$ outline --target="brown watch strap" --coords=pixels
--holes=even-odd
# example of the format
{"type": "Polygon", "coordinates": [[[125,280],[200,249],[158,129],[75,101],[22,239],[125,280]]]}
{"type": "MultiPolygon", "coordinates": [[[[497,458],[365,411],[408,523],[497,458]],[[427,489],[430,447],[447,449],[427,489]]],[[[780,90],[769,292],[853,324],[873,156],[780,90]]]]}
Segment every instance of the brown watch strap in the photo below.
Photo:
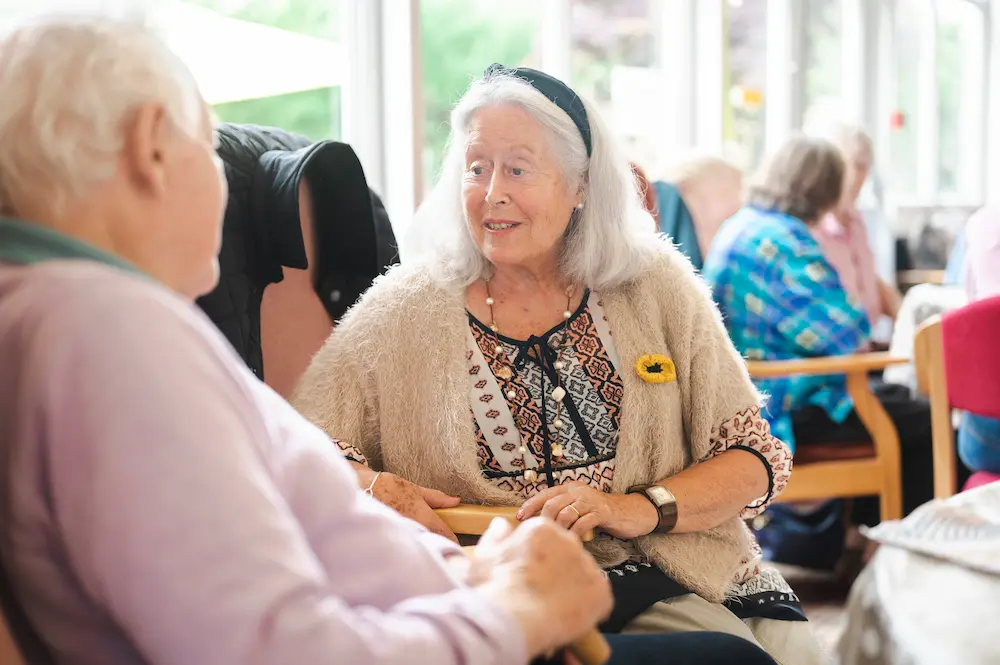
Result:
{"type": "Polygon", "coordinates": [[[657,509],[658,515],[658,522],[651,534],[666,534],[671,532],[676,525],[678,518],[678,510],[676,501],[670,501],[660,506],[655,499],[650,495],[649,490],[653,485],[644,485],[630,488],[626,493],[640,493],[657,509]]]}

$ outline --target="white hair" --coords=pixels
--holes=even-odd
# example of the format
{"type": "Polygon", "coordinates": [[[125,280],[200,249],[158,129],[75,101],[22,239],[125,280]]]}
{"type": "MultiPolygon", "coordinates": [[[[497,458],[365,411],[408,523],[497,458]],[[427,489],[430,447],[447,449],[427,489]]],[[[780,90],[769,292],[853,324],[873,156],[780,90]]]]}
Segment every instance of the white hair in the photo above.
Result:
{"type": "Polygon", "coordinates": [[[859,124],[850,123],[828,116],[816,115],[804,124],[803,133],[812,137],[825,139],[838,147],[844,154],[846,159],[852,159],[861,149],[871,154],[874,146],[871,137],[865,128],[859,124]]]}
{"type": "Polygon", "coordinates": [[[743,173],[735,164],[725,158],[710,154],[700,154],[688,158],[676,164],[667,171],[666,180],[681,188],[688,186],[697,187],[703,184],[725,184],[742,179],[743,173]]]}
{"type": "Polygon", "coordinates": [[[181,130],[192,135],[202,126],[203,104],[195,82],[184,65],[143,25],[93,16],[49,16],[18,27],[0,42],[0,213],[15,215],[26,207],[44,202],[47,207],[57,210],[90,187],[112,176],[124,142],[123,125],[141,104],[163,102],[171,121],[181,130]]]}
{"type": "Polygon", "coordinates": [[[521,108],[544,128],[550,139],[549,146],[562,170],[563,181],[570,191],[581,191],[583,207],[575,212],[562,243],[560,267],[564,279],[600,290],[614,287],[635,278],[646,268],[659,246],[654,223],[645,209],[628,162],[593,106],[584,101],[591,132],[592,150],[589,158],[580,131],[565,112],[519,77],[497,73],[473,82],[451,113],[451,134],[438,182],[419,209],[400,251],[404,261],[423,261],[438,277],[467,285],[491,273],[491,265],[475,243],[464,217],[461,192],[470,122],[479,109],[507,104],[521,108]]]}

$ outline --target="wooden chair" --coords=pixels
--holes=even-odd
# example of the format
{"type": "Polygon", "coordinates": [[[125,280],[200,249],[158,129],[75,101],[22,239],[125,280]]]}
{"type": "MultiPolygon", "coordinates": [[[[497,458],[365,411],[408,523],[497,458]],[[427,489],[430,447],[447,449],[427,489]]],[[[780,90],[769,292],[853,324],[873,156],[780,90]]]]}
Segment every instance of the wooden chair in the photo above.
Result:
{"type": "Polygon", "coordinates": [[[914,346],[915,365],[918,387],[930,399],[932,420],[935,498],[946,498],[956,492],[956,450],[952,416],[953,407],[984,416],[1000,418],[1000,310],[1000,296],[976,302],[928,320],[917,331],[914,346]]]}
{"type": "Polygon", "coordinates": [[[847,390],[854,402],[855,410],[871,437],[871,441],[851,441],[803,445],[796,448],[790,481],[778,500],[785,502],[809,501],[835,497],[842,498],[875,495],[879,496],[882,521],[902,518],[902,490],[899,441],[896,429],[888,415],[872,391],[869,382],[869,373],[894,364],[902,364],[909,361],[884,353],[866,353],[852,355],[778,361],[747,361],[747,367],[754,379],[802,375],[846,375],[847,390]]]}
{"type": "MultiPolygon", "coordinates": [[[[455,534],[464,535],[481,536],[495,518],[504,518],[515,526],[519,524],[516,518],[518,507],[484,506],[464,504],[454,508],[437,510],[436,513],[455,534]]],[[[600,633],[595,629],[569,647],[582,665],[604,665],[610,657],[611,653],[609,645],[600,633]]],[[[581,538],[585,543],[594,539],[594,532],[590,531],[581,538]]],[[[465,548],[468,553],[473,548],[465,548]]]]}

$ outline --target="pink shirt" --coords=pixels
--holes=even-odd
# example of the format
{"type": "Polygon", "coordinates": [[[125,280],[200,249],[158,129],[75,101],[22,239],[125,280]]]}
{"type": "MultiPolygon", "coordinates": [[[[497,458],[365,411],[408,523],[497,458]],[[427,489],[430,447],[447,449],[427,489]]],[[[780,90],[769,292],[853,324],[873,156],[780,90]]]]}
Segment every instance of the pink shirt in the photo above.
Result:
{"type": "Polygon", "coordinates": [[[527,659],[523,639],[510,617],[473,590],[458,585],[444,563],[444,555],[460,555],[458,548],[363,495],[337,446],[249,372],[220,333],[197,308],[145,278],[89,261],[54,260],[27,266],[0,263],[0,519],[4,564],[28,617],[54,651],[58,665],[206,665],[455,664],[523,664],[527,659]]]}
{"type": "Polygon", "coordinates": [[[1000,295],[1000,208],[981,208],[968,219],[965,229],[965,286],[970,302],[989,297],[1000,295]]]}
{"type": "Polygon", "coordinates": [[[875,325],[884,314],[879,291],[874,256],[870,248],[864,221],[857,212],[851,211],[845,225],[832,213],[827,215],[812,228],[812,234],[820,245],[827,259],[836,271],[846,292],[858,299],[868,314],[870,324],[875,325]]]}

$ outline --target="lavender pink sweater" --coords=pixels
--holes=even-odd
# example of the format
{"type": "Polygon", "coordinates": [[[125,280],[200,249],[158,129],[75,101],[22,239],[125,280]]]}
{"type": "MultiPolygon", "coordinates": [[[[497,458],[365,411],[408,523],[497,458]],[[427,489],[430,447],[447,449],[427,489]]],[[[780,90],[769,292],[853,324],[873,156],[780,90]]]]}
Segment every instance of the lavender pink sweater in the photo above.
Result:
{"type": "MultiPolygon", "coordinates": [[[[0,253],[0,555],[23,607],[62,665],[240,665],[525,663],[524,641],[509,617],[473,590],[460,587],[450,576],[443,559],[458,549],[358,492],[352,471],[329,439],[250,373],[214,327],[195,307],[141,276],[90,260],[38,260],[37,243],[29,230],[25,266],[8,244],[0,253]]],[[[71,257],[72,243],[53,254],[71,257]]]]}

